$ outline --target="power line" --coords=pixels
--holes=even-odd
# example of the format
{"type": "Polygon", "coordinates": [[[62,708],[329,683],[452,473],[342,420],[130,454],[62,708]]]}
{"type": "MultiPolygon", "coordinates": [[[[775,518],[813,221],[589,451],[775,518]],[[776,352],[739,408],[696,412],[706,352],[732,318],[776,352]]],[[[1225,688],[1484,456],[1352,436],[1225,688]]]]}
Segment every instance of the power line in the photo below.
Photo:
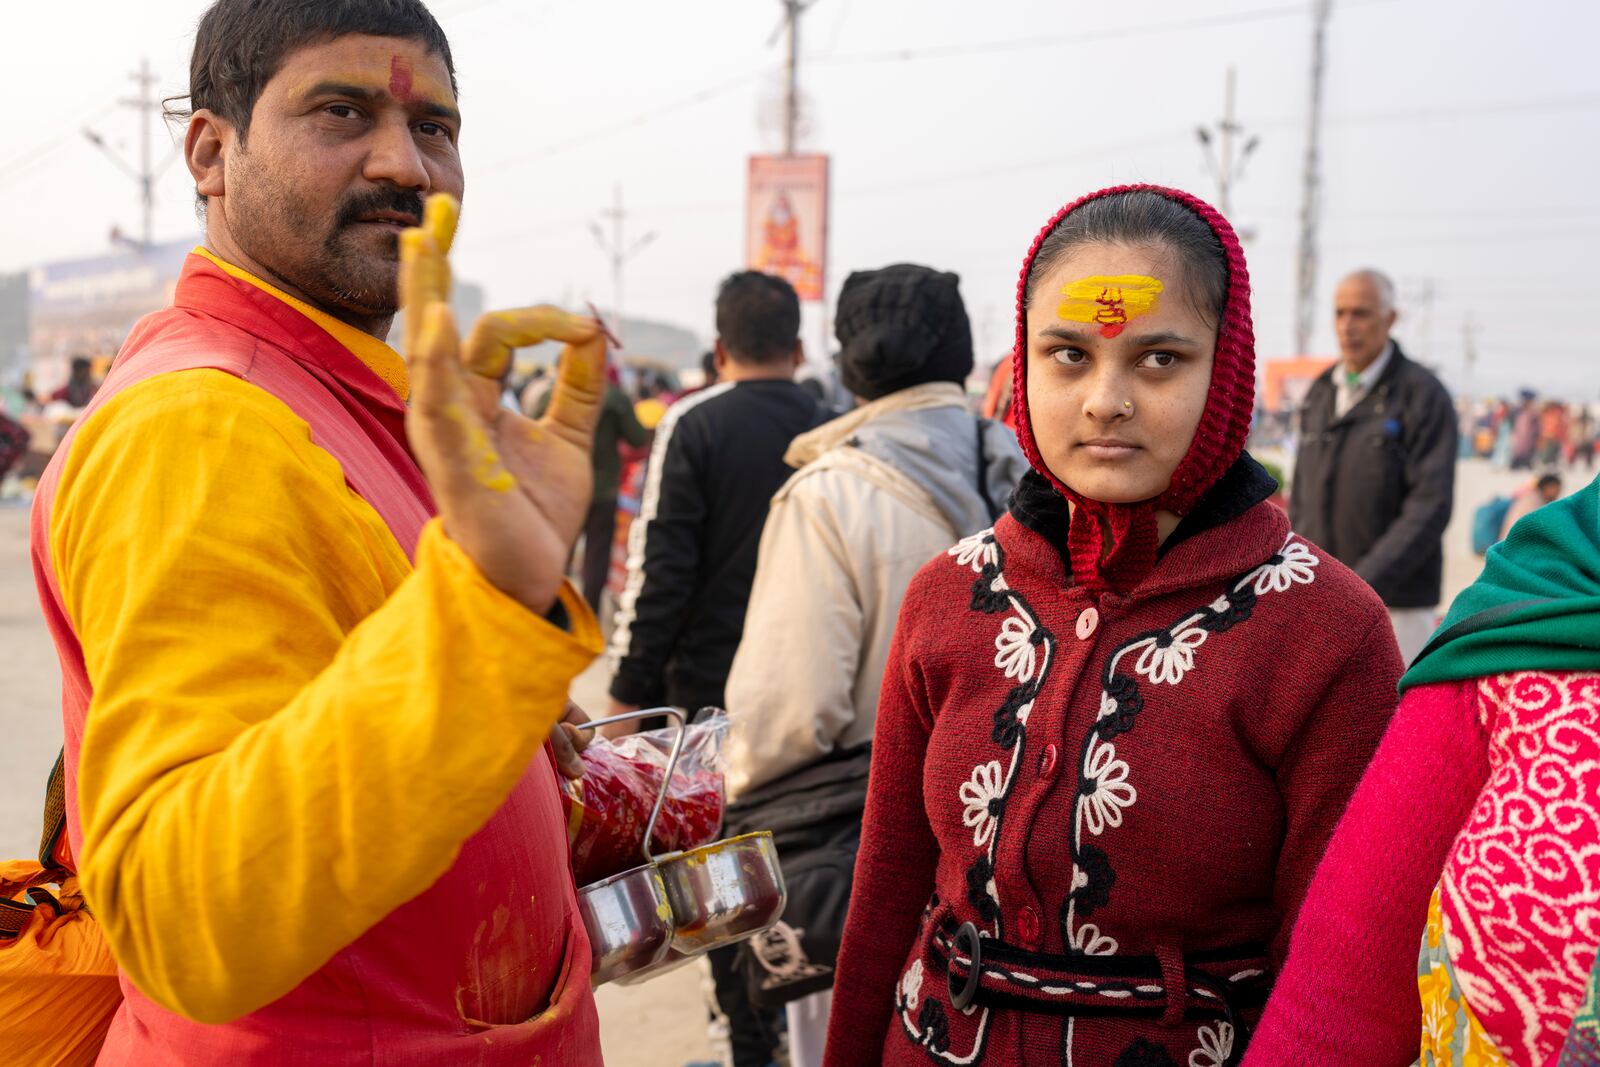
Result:
{"type": "MultiPolygon", "coordinates": [[[[43,162],[58,150],[74,140],[79,134],[78,129],[68,129],[44,139],[32,146],[17,153],[0,165],[0,182],[21,174],[43,162]]],[[[99,120],[120,105],[115,100],[101,105],[96,109],[85,114],[77,125],[82,125],[99,120]]]]}
{"type": "Polygon", "coordinates": [[[645,124],[653,120],[709,101],[770,73],[772,67],[764,66],[736,77],[676,99],[666,104],[590,130],[584,133],[517,156],[507,157],[483,167],[484,172],[492,172],[566,152],[645,124]]]}
{"type": "MultiPolygon", "coordinates": [[[[1295,17],[1314,12],[1316,5],[1296,4],[1227,14],[1166,21],[1162,23],[1082,31],[1012,40],[899,49],[853,54],[810,57],[816,63],[868,63],[950,58],[1046,48],[1114,39],[1145,36],[1295,17]]],[[[1351,0],[1350,7],[1391,2],[1395,0],[1351,0]]]]}

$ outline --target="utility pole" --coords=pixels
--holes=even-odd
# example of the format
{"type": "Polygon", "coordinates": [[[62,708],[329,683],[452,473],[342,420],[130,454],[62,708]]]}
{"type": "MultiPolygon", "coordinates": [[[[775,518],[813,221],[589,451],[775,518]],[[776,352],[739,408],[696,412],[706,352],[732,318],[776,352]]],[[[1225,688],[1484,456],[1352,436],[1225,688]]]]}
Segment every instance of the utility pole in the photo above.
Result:
{"type": "Polygon", "coordinates": [[[623,278],[625,264],[656,238],[655,231],[648,232],[629,245],[626,241],[624,228],[627,214],[623,206],[622,190],[619,182],[614,188],[613,207],[599,211],[601,218],[609,220],[611,231],[609,237],[598,220],[591,220],[590,228],[598,243],[609,259],[612,274],[613,296],[613,331],[621,339],[624,328],[623,278]]]}
{"type": "Polygon", "coordinates": [[[780,0],[784,7],[787,44],[784,119],[784,156],[795,155],[799,118],[799,44],[800,16],[818,0],[780,0]]]}
{"type": "Polygon", "coordinates": [[[160,170],[165,169],[165,162],[160,169],[152,167],[152,117],[160,111],[160,103],[152,93],[158,80],[151,70],[147,59],[142,59],[139,71],[129,76],[139,87],[138,97],[120,99],[119,104],[139,111],[141,123],[140,165],[136,170],[119,157],[101,135],[88,128],[83,129],[85,137],[140,185],[143,219],[141,234],[141,248],[148,249],[152,243],[154,192],[154,182],[160,170]]]}
{"type": "Polygon", "coordinates": [[[1476,344],[1476,327],[1469,311],[1463,322],[1463,354],[1464,380],[1462,384],[1462,396],[1470,398],[1472,395],[1472,387],[1478,354],[1476,344]]]}
{"type": "Polygon", "coordinates": [[[1331,14],[1332,0],[1316,0],[1314,14],[1311,84],[1307,148],[1304,166],[1294,324],[1295,354],[1306,354],[1309,348],[1314,314],[1315,285],[1318,265],[1317,228],[1320,203],[1320,159],[1319,150],[1327,24],[1331,14]]]}
{"type": "Polygon", "coordinates": [[[1235,136],[1244,134],[1244,129],[1235,119],[1235,92],[1236,70],[1231,66],[1226,70],[1224,115],[1215,128],[1217,155],[1212,157],[1213,129],[1204,125],[1197,128],[1197,136],[1204,150],[1207,164],[1218,184],[1218,210],[1232,222],[1231,205],[1231,193],[1233,182],[1242,176],[1245,163],[1258,146],[1261,138],[1253,135],[1246,139],[1235,160],[1235,136]]]}

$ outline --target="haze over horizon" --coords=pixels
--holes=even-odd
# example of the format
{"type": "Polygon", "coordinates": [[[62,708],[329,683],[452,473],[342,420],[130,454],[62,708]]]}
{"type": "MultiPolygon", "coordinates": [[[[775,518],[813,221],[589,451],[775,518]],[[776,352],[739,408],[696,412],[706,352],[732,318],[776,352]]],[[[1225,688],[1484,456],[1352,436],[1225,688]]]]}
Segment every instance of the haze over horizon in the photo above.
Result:
{"type": "MultiPolygon", "coordinates": [[[[802,23],[807,129],[799,147],[832,155],[830,295],[850,271],[908,259],[960,273],[981,360],[1009,349],[1016,272],[1032,235],[1060,204],[1106,184],[1147,180],[1217,195],[1194,128],[1220,119],[1226,68],[1237,69],[1237,122],[1261,142],[1234,188],[1232,218],[1249,240],[1259,357],[1290,355],[1298,216],[1309,85],[1311,4],[1265,0],[1153,0],[1133,10],[1051,0],[996,0],[980,13],[959,0],[820,0],[802,23]]],[[[1461,389],[1468,323],[1478,352],[1471,391],[1508,391],[1525,384],[1571,399],[1600,399],[1584,302],[1600,277],[1587,245],[1600,230],[1600,207],[1571,177],[1595,172],[1600,83],[1586,46],[1600,27],[1600,9],[1556,0],[1531,0],[1511,12],[1486,0],[1335,0],[1324,99],[1321,255],[1313,352],[1332,354],[1331,290],[1343,272],[1366,265],[1386,270],[1399,284],[1403,318],[1395,336],[1461,389]]],[[[589,229],[621,183],[633,234],[657,233],[626,271],[626,313],[686,326],[709,340],[715,284],[742,263],[746,156],[778,149],[782,45],[768,45],[782,12],[776,1],[702,0],[693,11],[635,0],[608,5],[562,0],[441,0],[432,7],[452,42],[465,116],[462,149],[469,186],[457,261],[461,276],[483,284],[491,307],[544,299],[612,304],[609,268],[589,229]]],[[[71,42],[73,63],[61,63],[59,47],[18,49],[0,79],[12,99],[45,103],[21,110],[0,146],[0,186],[10,205],[0,271],[105,252],[111,227],[138,232],[138,187],[80,134],[87,125],[130,160],[138,159],[138,117],[116,103],[135,91],[127,75],[147,56],[163,96],[182,93],[200,0],[154,0],[137,8],[99,1],[70,9],[33,7],[12,14],[19,41],[71,42]]],[[[179,160],[161,173],[154,230],[157,241],[195,233],[191,181],[179,160]]],[[[815,351],[824,323],[813,312],[806,339],[815,351]]]]}

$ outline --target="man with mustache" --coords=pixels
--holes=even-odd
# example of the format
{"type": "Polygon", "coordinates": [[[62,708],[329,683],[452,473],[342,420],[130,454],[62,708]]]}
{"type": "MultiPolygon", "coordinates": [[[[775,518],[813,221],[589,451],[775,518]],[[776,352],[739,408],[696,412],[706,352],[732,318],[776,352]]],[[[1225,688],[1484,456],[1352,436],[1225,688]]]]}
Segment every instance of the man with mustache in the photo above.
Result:
{"type": "Polygon", "coordinates": [[[581,773],[571,726],[560,727],[569,682],[600,650],[599,626],[562,571],[589,502],[589,446],[603,380],[604,342],[594,321],[542,307],[485,316],[462,347],[448,313],[448,251],[463,183],[449,42],[420,0],[217,0],[201,20],[194,49],[185,153],[207,221],[205,242],[187,261],[171,308],[142,320],[41,483],[32,520],[35,575],[63,669],[67,834],[56,858],[75,870],[120,966],[125,999],[105,1036],[104,1059],[130,1065],[600,1064],[598,1025],[589,983],[590,950],[570,874],[556,773],[581,773]],[[547,418],[537,423],[498,409],[494,398],[512,347],[548,338],[569,343],[547,418]],[[384,342],[403,289],[409,309],[403,359],[384,342]]]}

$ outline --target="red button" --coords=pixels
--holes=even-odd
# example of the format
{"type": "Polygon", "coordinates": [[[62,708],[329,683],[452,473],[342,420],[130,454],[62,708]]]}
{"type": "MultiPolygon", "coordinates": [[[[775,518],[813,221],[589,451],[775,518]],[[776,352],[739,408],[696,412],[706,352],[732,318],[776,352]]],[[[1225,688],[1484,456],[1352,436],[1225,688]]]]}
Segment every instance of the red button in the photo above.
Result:
{"type": "Polygon", "coordinates": [[[1050,743],[1042,750],[1037,771],[1042,778],[1053,778],[1057,763],[1057,749],[1055,743],[1050,743]]]}
{"type": "Polygon", "coordinates": [[[1037,912],[1030,906],[1024,906],[1019,912],[1017,917],[1018,935],[1024,944],[1032,946],[1037,943],[1039,935],[1039,920],[1037,912]]]}

